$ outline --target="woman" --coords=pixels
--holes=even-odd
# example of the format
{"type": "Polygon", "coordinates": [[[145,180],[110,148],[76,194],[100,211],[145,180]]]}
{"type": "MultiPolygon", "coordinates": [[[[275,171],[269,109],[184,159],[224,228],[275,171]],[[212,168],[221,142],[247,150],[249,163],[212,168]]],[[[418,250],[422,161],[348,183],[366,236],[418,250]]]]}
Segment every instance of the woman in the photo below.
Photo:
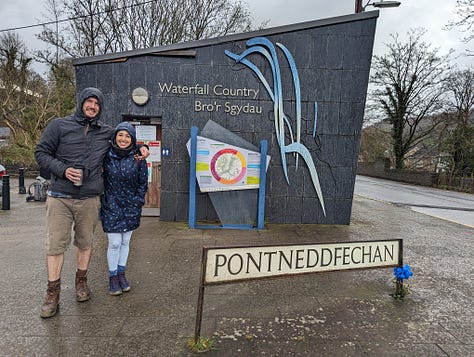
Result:
{"type": "Polygon", "coordinates": [[[136,159],[134,155],[136,146],[136,130],[129,122],[122,122],[115,129],[112,140],[112,146],[104,161],[104,194],[101,198],[101,212],[102,226],[108,237],[108,246],[107,257],[109,273],[109,294],[114,295],[119,295],[131,289],[125,275],[131,237],[134,230],[139,227],[142,207],[145,201],[145,196],[148,186],[148,174],[146,161],[136,159]]]}

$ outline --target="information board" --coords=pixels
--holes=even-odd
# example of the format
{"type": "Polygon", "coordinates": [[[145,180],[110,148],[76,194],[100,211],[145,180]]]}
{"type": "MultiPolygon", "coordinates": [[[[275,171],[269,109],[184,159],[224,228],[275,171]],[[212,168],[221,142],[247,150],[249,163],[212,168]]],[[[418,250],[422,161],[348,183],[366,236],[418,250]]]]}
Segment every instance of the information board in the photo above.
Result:
{"type": "MultiPolygon", "coordinates": [[[[244,149],[221,142],[200,136],[197,136],[196,169],[196,178],[201,192],[207,192],[250,189],[258,189],[260,182],[260,153],[244,149]]],[[[267,170],[271,156],[267,155],[267,170]]],[[[190,150],[190,139],[187,143],[188,154],[190,150]]]]}

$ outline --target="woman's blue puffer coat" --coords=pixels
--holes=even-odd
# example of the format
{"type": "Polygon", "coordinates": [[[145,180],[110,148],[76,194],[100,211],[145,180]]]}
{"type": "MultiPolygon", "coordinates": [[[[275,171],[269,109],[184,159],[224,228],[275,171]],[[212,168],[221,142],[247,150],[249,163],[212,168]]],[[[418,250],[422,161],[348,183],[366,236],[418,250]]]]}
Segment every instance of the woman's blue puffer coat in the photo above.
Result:
{"type": "Polygon", "coordinates": [[[129,122],[122,122],[115,129],[112,139],[112,146],[105,158],[104,163],[104,183],[105,189],[104,193],[101,197],[101,216],[103,231],[109,233],[117,233],[131,231],[139,227],[142,207],[145,201],[145,196],[148,186],[148,174],[146,160],[137,160],[134,156],[136,144],[136,134],[135,129],[129,122]],[[121,130],[126,130],[132,136],[132,143],[130,147],[126,149],[122,149],[118,148],[115,139],[117,132],[121,130]]]}

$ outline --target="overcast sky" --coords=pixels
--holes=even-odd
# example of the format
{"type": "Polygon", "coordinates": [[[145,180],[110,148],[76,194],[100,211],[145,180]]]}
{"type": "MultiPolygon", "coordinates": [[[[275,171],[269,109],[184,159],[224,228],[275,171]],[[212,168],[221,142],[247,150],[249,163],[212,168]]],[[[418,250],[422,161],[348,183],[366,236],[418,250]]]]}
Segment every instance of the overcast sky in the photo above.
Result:
{"type": "MultiPolygon", "coordinates": [[[[467,44],[462,42],[463,33],[456,29],[447,31],[443,29],[450,20],[455,20],[454,6],[457,0],[399,0],[403,3],[397,8],[381,9],[377,24],[374,50],[374,54],[382,54],[386,52],[385,43],[391,42],[390,34],[399,33],[403,40],[410,29],[421,27],[426,28],[425,42],[432,44],[432,48],[440,48],[440,54],[446,54],[452,47],[460,57],[456,62],[460,68],[474,67],[474,57],[468,57],[462,56],[466,48],[474,49],[474,43],[467,44]]],[[[247,0],[250,12],[255,24],[259,24],[266,20],[270,20],[267,27],[272,27],[301,22],[339,16],[354,13],[354,0],[247,0]]],[[[17,0],[13,1],[1,0],[0,5],[0,30],[31,25],[44,21],[45,8],[46,0],[17,0]]],[[[41,31],[40,26],[17,31],[21,38],[29,50],[44,48],[44,43],[36,39],[35,34],[41,31]]],[[[46,69],[36,64],[34,68],[41,72],[46,69]]],[[[370,5],[366,10],[375,10],[370,5]]],[[[368,1],[364,0],[364,4],[368,1]]]]}

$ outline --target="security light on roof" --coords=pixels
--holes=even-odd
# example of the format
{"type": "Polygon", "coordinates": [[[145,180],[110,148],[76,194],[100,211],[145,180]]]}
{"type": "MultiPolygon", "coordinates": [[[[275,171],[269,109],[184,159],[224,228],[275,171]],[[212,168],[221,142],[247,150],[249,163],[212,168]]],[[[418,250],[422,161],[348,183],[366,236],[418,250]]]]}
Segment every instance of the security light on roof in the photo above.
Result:
{"type": "Polygon", "coordinates": [[[378,8],[383,8],[396,7],[400,6],[401,2],[397,1],[380,1],[376,2],[371,3],[373,4],[368,4],[378,8]]]}

